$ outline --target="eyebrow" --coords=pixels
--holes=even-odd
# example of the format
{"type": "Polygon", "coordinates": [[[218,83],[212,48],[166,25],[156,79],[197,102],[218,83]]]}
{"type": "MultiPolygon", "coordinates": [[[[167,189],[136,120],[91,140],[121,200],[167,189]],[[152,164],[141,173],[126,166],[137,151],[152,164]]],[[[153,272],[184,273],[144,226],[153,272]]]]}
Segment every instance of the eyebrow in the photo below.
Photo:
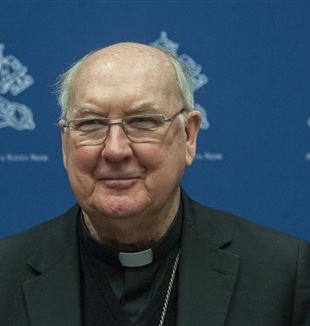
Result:
{"type": "MultiPolygon", "coordinates": [[[[144,103],[132,106],[127,109],[129,110],[124,112],[125,115],[144,114],[153,114],[160,113],[162,112],[162,108],[156,105],[152,102],[146,102],[144,103]]],[[[102,112],[102,110],[94,109],[96,108],[75,107],[74,110],[76,112],[80,115],[87,115],[87,114],[104,117],[105,113],[106,112],[102,112]]]]}
{"type": "Polygon", "coordinates": [[[79,107],[75,107],[74,110],[75,111],[79,114],[82,115],[90,114],[94,115],[103,116],[103,112],[100,111],[93,108],[87,108],[79,107]]]}
{"type": "Polygon", "coordinates": [[[140,113],[138,114],[147,113],[158,113],[162,111],[162,108],[156,105],[152,102],[147,102],[136,106],[132,106],[130,109],[131,113],[140,113]]]}

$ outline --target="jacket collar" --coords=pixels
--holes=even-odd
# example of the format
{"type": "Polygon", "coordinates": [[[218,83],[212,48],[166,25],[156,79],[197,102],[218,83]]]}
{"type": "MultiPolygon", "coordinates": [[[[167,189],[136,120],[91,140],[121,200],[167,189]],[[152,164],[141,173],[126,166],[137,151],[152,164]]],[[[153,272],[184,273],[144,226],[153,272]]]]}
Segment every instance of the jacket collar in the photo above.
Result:
{"type": "Polygon", "coordinates": [[[30,259],[27,264],[34,276],[23,284],[23,288],[29,317],[31,326],[39,326],[46,325],[48,320],[49,325],[81,325],[80,306],[80,278],[78,252],[77,231],[77,219],[79,208],[75,206],[65,214],[65,218],[58,221],[44,233],[46,237],[40,245],[35,253],[30,259]]]}
{"type": "Polygon", "coordinates": [[[222,249],[228,247],[233,240],[230,236],[215,220],[217,217],[212,215],[220,214],[210,210],[208,215],[208,209],[189,199],[183,192],[184,212],[184,220],[181,245],[181,252],[179,270],[178,311],[177,326],[194,325],[224,325],[228,312],[238,273],[239,265],[239,257],[222,249]]]}
{"type": "MultiPolygon", "coordinates": [[[[216,220],[217,213],[198,204],[182,193],[184,208],[184,213],[181,247],[181,254],[179,267],[177,326],[198,325],[224,325],[238,273],[239,263],[239,257],[225,250],[233,240],[228,233],[216,220]]],[[[33,277],[23,284],[23,288],[31,326],[42,326],[48,320],[50,325],[81,325],[80,304],[80,278],[77,233],[77,218],[79,211],[79,207],[75,206],[48,230],[48,235],[45,240],[28,262],[28,266],[31,270],[33,277]]]]}

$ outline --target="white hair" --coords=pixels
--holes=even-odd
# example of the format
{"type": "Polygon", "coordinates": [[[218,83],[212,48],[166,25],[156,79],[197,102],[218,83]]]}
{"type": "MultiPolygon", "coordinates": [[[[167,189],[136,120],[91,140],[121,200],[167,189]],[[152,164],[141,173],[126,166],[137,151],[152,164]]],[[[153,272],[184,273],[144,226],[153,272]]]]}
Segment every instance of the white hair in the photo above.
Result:
{"type": "Polygon", "coordinates": [[[75,74],[82,64],[93,52],[90,52],[79,60],[71,65],[69,69],[67,70],[57,78],[56,87],[56,92],[58,100],[58,103],[61,109],[61,114],[60,119],[66,119],[71,106],[71,91],[72,83],[75,74]]]}
{"type": "MultiPolygon", "coordinates": [[[[195,106],[194,98],[194,94],[191,79],[190,81],[188,70],[185,64],[179,60],[176,56],[173,55],[169,52],[167,52],[161,48],[158,48],[167,55],[175,71],[176,75],[177,82],[179,89],[183,102],[183,107],[185,110],[185,112],[190,112],[194,110],[195,106]]],[[[187,115],[182,114],[179,116],[184,126],[188,123],[187,115]]]]}
{"type": "MultiPolygon", "coordinates": [[[[61,114],[60,119],[66,119],[71,108],[71,102],[72,82],[74,79],[76,73],[83,63],[88,57],[94,53],[94,51],[89,53],[76,62],[72,64],[70,68],[58,77],[56,85],[56,89],[58,100],[59,105],[61,109],[61,114]]],[[[174,69],[176,74],[176,78],[177,82],[183,102],[185,112],[189,112],[194,110],[195,105],[192,85],[186,67],[180,60],[170,53],[161,48],[156,48],[156,49],[166,54],[170,61],[174,69]]],[[[186,122],[184,114],[179,116],[183,118],[183,122],[186,122]]]]}

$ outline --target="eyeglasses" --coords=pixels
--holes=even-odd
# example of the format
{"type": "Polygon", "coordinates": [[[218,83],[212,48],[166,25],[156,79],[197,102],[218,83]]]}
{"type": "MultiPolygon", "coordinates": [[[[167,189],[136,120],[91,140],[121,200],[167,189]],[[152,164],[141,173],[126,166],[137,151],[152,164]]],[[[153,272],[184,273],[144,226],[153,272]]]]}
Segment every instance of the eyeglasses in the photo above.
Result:
{"type": "Polygon", "coordinates": [[[70,130],[70,134],[74,143],[81,146],[86,145],[98,145],[104,143],[108,135],[111,125],[120,125],[128,138],[135,143],[142,143],[158,141],[163,137],[166,131],[164,127],[166,123],[171,123],[178,115],[183,113],[185,110],[184,108],[170,117],[159,114],[154,114],[136,115],[113,119],[99,117],[97,118],[83,118],[73,119],[65,122],[63,126],[65,133],[70,130]]]}

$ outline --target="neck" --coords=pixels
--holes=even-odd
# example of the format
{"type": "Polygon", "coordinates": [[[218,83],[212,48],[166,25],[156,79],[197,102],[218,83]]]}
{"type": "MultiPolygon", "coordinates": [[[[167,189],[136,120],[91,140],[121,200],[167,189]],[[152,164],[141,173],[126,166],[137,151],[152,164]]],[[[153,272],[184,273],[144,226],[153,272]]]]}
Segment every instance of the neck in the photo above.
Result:
{"type": "Polygon", "coordinates": [[[83,211],[84,221],[88,230],[93,238],[98,242],[110,247],[116,248],[117,250],[127,252],[134,252],[146,250],[152,246],[164,236],[172,223],[179,207],[180,195],[178,190],[177,195],[170,201],[169,206],[162,209],[151,214],[139,216],[124,220],[115,220],[102,217],[98,219],[93,218],[83,211]]]}

